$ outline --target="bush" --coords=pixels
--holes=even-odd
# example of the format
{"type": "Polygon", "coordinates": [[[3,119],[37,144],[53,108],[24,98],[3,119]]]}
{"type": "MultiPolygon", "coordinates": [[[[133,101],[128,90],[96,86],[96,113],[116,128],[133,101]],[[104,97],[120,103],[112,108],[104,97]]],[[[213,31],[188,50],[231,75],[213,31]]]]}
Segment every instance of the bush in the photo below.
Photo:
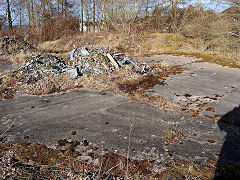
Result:
{"type": "Polygon", "coordinates": [[[235,17],[231,17],[226,13],[217,14],[212,11],[204,11],[200,10],[202,11],[195,11],[194,15],[192,16],[182,28],[181,30],[181,34],[188,38],[197,39],[201,41],[203,45],[204,50],[222,51],[225,52],[234,51],[238,51],[240,46],[239,36],[240,22],[235,19],[235,17]]]}

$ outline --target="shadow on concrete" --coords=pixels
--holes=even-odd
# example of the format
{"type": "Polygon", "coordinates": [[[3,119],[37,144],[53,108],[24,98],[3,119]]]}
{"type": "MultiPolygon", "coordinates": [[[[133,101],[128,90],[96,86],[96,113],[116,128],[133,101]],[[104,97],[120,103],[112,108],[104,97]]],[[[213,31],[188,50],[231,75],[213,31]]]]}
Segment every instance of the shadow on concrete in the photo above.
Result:
{"type": "Polygon", "coordinates": [[[225,140],[222,147],[221,152],[220,152],[217,164],[217,168],[215,173],[214,180],[223,179],[230,179],[240,177],[240,106],[238,106],[231,111],[224,115],[218,123],[218,125],[221,130],[226,132],[225,140]]]}

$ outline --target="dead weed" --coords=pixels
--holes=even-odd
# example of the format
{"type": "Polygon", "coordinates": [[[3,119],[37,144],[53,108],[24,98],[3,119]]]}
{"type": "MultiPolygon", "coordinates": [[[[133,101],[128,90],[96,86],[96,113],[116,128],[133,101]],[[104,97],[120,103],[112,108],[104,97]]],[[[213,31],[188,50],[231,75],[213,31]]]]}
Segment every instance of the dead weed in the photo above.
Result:
{"type": "Polygon", "coordinates": [[[31,84],[24,88],[23,89],[25,93],[37,95],[44,94],[50,94],[50,93],[66,91],[69,89],[77,88],[81,88],[82,87],[75,79],[71,79],[68,75],[59,75],[57,76],[50,77],[52,76],[50,76],[35,83],[31,84]]]}
{"type": "Polygon", "coordinates": [[[126,96],[130,98],[134,101],[147,103],[161,108],[168,109],[179,109],[180,107],[179,105],[175,104],[160,96],[146,96],[146,92],[153,87],[158,84],[164,85],[165,76],[166,77],[182,72],[182,68],[178,67],[173,67],[169,67],[160,72],[153,74],[151,73],[147,75],[142,75],[126,69],[117,70],[117,71],[110,74],[104,74],[97,76],[85,75],[81,78],[79,80],[83,86],[92,89],[96,89],[126,96]]]}

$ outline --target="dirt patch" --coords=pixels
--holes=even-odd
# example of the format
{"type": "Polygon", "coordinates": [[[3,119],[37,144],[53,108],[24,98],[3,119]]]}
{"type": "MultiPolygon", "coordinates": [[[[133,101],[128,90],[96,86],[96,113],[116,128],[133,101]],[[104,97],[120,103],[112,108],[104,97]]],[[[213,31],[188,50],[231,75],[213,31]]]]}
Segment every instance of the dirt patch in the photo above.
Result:
{"type": "Polygon", "coordinates": [[[4,99],[9,99],[13,97],[18,88],[18,85],[15,83],[17,82],[15,78],[12,75],[10,71],[6,71],[2,73],[0,73],[0,101],[4,99]]]}
{"type": "Polygon", "coordinates": [[[184,138],[184,136],[175,130],[174,129],[170,129],[170,130],[166,132],[165,137],[165,143],[166,143],[165,145],[173,144],[177,141],[183,138],[184,138]]]}
{"type": "Polygon", "coordinates": [[[126,157],[113,153],[107,153],[102,157],[100,158],[100,162],[102,165],[102,170],[106,172],[111,172],[112,174],[116,174],[123,177],[127,175],[126,174],[131,177],[132,176],[137,174],[146,176],[152,175],[151,170],[153,167],[154,166],[147,161],[148,160],[143,160],[139,161],[127,159],[126,157]]]}
{"type": "Polygon", "coordinates": [[[161,65],[154,65],[152,68],[152,69],[151,73],[148,74],[143,76],[140,78],[139,79],[130,81],[128,80],[123,83],[119,83],[119,89],[131,95],[136,94],[134,93],[143,94],[147,91],[145,90],[147,90],[153,87],[158,84],[163,85],[165,84],[164,80],[171,75],[175,75],[182,72],[185,69],[180,66],[170,66],[166,68],[162,68],[161,65]]]}

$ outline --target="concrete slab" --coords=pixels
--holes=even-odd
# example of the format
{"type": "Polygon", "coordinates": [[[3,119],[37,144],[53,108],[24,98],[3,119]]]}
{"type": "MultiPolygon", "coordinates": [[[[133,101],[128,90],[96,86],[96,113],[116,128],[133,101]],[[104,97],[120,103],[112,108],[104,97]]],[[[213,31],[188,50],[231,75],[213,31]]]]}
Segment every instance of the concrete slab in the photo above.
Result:
{"type": "Polygon", "coordinates": [[[160,54],[162,55],[156,55],[148,57],[139,57],[135,58],[138,59],[136,60],[142,63],[147,63],[160,64],[160,63],[168,65],[181,65],[188,64],[200,60],[194,57],[186,57],[182,55],[183,56],[170,55],[164,54],[160,54]]]}
{"type": "Polygon", "coordinates": [[[5,71],[13,69],[13,66],[10,64],[0,64],[0,73],[5,71]]]}
{"type": "Polygon", "coordinates": [[[240,69],[235,69],[221,66],[216,64],[204,63],[192,63],[184,65],[187,70],[181,73],[171,77],[167,78],[164,86],[158,85],[153,88],[148,94],[150,96],[160,95],[190,109],[197,110],[201,110],[200,114],[205,115],[214,116],[219,115],[223,115],[240,105],[240,69]],[[204,107],[199,106],[200,104],[204,104],[204,107]]]}
{"type": "MultiPolygon", "coordinates": [[[[126,155],[128,150],[129,134],[131,125],[133,122],[132,131],[130,137],[130,156],[134,158],[143,159],[147,158],[158,163],[163,163],[173,158],[188,158],[197,162],[205,163],[207,159],[213,159],[217,160],[216,154],[220,153],[226,133],[219,129],[217,123],[202,117],[194,117],[181,111],[165,111],[144,103],[132,103],[129,99],[111,94],[101,95],[101,92],[83,89],[78,92],[74,92],[42,96],[16,96],[12,99],[0,102],[0,134],[4,133],[4,142],[22,142],[27,141],[23,138],[29,136],[28,142],[43,143],[52,146],[56,145],[59,139],[69,139],[81,141],[85,139],[96,144],[100,147],[104,147],[116,152],[126,155]],[[172,128],[185,137],[178,141],[174,144],[166,145],[166,135],[172,128]],[[72,130],[77,132],[75,136],[71,135],[72,130]],[[214,140],[216,143],[209,143],[208,140],[214,140]],[[174,152],[170,157],[168,151],[174,152]],[[10,127],[8,131],[4,131],[10,127]]],[[[240,135],[238,127],[233,131],[240,135]]]]}
{"type": "MultiPolygon", "coordinates": [[[[203,116],[194,117],[187,113],[180,110],[176,111],[164,110],[142,103],[135,103],[125,97],[109,94],[104,95],[99,91],[80,89],[79,92],[73,92],[56,94],[41,96],[20,95],[16,96],[12,99],[0,102],[0,136],[3,137],[2,141],[9,142],[16,142],[27,141],[24,137],[28,136],[27,142],[42,143],[52,146],[56,145],[59,139],[69,139],[81,141],[86,139],[94,143],[98,146],[107,148],[112,151],[126,155],[128,152],[129,135],[130,137],[130,157],[141,159],[147,158],[158,164],[166,162],[173,158],[178,159],[187,158],[195,162],[206,164],[209,159],[218,161],[218,165],[226,165],[233,164],[240,161],[240,130],[239,126],[214,121],[203,116]],[[174,139],[174,134],[170,134],[173,133],[181,138],[174,139]],[[71,134],[72,131],[76,131],[76,136],[71,134]]],[[[199,104],[207,105],[199,114],[205,115],[210,112],[212,116],[220,114],[223,114],[222,120],[226,119],[227,121],[236,122],[240,122],[240,104],[239,99],[240,77],[240,70],[227,68],[212,64],[204,63],[194,63],[195,60],[186,58],[186,62],[181,58],[178,62],[176,59],[176,64],[182,63],[188,69],[182,73],[167,78],[164,86],[157,85],[152,90],[155,92],[149,92],[149,95],[159,95],[174,101],[190,109],[200,108],[199,104]],[[209,107],[214,108],[214,111],[205,110],[209,107]]],[[[173,63],[177,57],[174,57],[173,63]]]]}

